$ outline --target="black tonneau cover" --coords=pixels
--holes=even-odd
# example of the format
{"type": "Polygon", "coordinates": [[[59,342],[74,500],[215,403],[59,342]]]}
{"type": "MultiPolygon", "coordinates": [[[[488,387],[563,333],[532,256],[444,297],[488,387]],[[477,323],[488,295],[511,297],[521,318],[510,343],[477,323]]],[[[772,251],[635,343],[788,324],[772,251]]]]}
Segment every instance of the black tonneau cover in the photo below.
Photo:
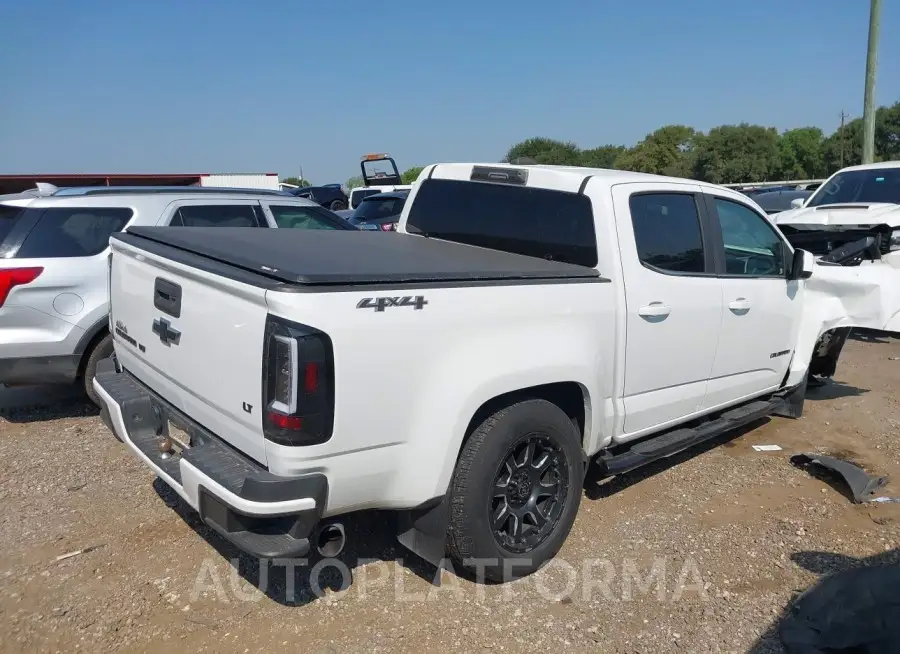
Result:
{"type": "Polygon", "coordinates": [[[407,282],[550,280],[580,279],[586,281],[600,280],[598,272],[592,268],[406,234],[353,231],[227,227],[129,227],[125,233],[114,234],[113,238],[153,252],[151,242],[172,247],[290,284],[310,285],[387,284],[407,282]]]}

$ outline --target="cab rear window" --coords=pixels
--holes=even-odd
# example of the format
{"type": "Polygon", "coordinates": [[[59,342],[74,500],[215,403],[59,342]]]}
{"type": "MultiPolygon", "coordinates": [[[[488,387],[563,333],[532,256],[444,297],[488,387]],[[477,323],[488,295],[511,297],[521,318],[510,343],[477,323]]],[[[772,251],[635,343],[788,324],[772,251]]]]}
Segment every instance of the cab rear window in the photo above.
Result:
{"type": "Polygon", "coordinates": [[[423,181],[409,209],[407,231],[446,240],[552,260],[594,267],[598,262],[592,205],[588,197],[582,194],[547,189],[483,182],[431,179],[423,181]]]}

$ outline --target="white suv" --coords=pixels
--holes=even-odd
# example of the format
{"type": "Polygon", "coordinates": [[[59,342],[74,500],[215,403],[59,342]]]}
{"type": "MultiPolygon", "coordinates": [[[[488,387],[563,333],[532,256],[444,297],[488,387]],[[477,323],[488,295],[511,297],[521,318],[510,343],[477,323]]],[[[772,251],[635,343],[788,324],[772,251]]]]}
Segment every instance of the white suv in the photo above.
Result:
{"type": "Polygon", "coordinates": [[[91,400],[98,401],[92,384],[97,362],[113,353],[108,327],[108,270],[109,236],[129,225],[174,226],[290,227],[313,229],[356,229],[345,221],[311,201],[276,192],[260,190],[159,187],[128,188],[116,187],[58,189],[49,185],[15,195],[0,195],[0,385],[80,382],[91,400]]]}

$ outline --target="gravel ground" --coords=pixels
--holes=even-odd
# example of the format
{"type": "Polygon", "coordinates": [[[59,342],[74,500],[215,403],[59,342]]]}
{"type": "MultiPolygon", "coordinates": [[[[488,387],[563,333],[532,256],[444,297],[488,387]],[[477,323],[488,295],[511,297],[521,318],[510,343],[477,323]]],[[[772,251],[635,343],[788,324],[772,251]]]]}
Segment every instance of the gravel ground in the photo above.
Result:
{"type": "MultiPolygon", "coordinates": [[[[191,651],[248,652],[266,649],[326,651],[518,651],[563,647],[572,651],[643,652],[781,652],[774,630],[788,601],[824,573],[862,563],[894,561],[900,539],[900,504],[852,505],[839,484],[813,478],[787,461],[794,452],[815,451],[839,455],[896,480],[900,474],[900,447],[895,438],[900,417],[900,341],[859,337],[847,343],[834,383],[810,392],[804,418],[794,421],[777,418],[622,479],[587,483],[576,525],[557,560],[536,575],[512,584],[486,586],[444,571],[440,587],[432,583],[436,572],[394,543],[390,514],[364,512],[346,520],[350,543],[338,563],[310,560],[293,571],[243,556],[209,530],[106,431],[93,409],[54,390],[0,390],[0,641],[3,651],[171,651],[172,645],[191,651]],[[784,451],[754,452],[753,444],[779,444],[784,451]]],[[[900,484],[890,481],[883,494],[900,494],[900,484]]]]}

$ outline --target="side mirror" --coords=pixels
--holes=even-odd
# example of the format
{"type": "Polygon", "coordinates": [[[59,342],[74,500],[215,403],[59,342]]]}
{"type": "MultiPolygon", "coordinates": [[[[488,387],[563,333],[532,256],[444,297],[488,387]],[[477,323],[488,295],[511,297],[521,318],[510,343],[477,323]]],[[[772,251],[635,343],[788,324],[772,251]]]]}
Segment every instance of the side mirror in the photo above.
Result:
{"type": "Polygon", "coordinates": [[[800,249],[796,249],[793,254],[789,279],[791,280],[806,279],[812,276],[815,263],[814,255],[808,251],[800,249]]]}
{"type": "Polygon", "coordinates": [[[791,201],[790,205],[792,209],[794,209],[801,208],[803,205],[805,200],[802,198],[796,198],[791,201]]]}

